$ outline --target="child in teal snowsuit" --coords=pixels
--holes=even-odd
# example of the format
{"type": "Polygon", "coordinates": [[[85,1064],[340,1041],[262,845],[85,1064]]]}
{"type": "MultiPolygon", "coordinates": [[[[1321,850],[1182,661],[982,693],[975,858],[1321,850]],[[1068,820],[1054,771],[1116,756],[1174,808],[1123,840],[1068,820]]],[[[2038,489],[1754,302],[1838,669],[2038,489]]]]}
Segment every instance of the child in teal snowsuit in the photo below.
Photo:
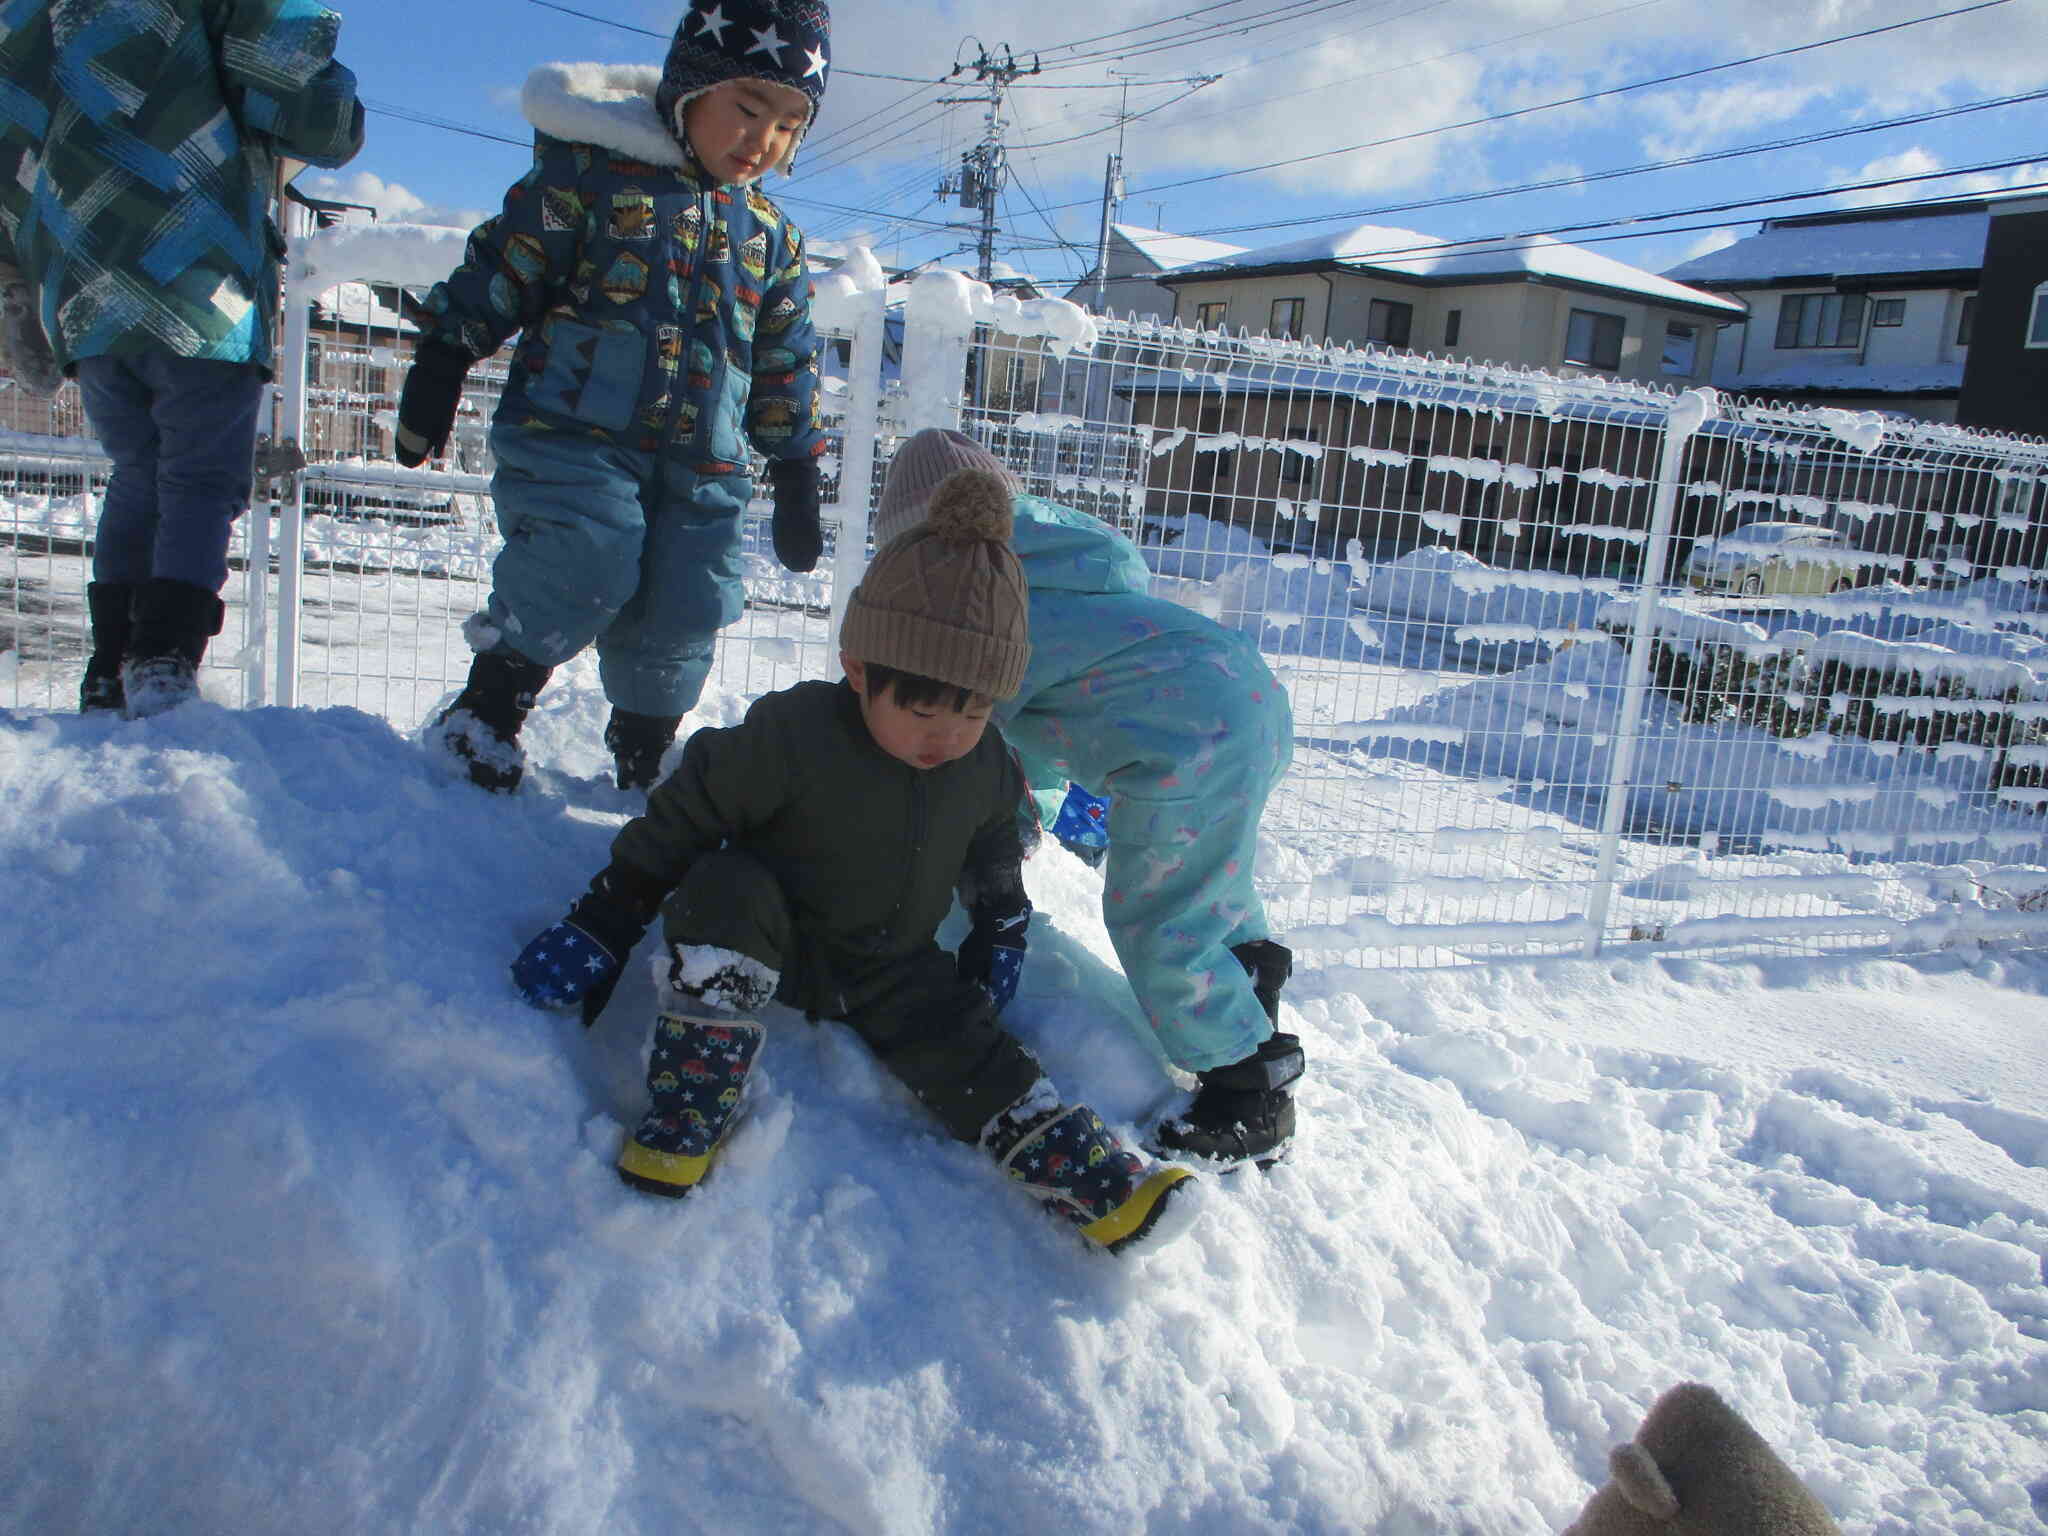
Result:
{"type": "Polygon", "coordinates": [[[428,293],[423,333],[399,406],[398,460],[416,465],[445,445],[468,369],[518,331],[521,338],[492,428],[496,514],[504,537],[487,606],[465,629],[477,656],[465,689],[428,735],[483,788],[512,790],[524,773],[519,728],[553,669],[595,642],[612,714],[605,733],[622,788],[647,787],[707,677],[716,634],[744,610],[739,527],[752,493],[751,452],[768,458],[777,559],[808,572],[820,555],[818,354],[802,240],[794,224],[753,185],[771,169],[787,170],[825,88],[828,14],[822,0],[761,0],[742,17],[703,0],[684,13],[664,66],[547,65],[530,76],[521,101],[536,130],[535,165],[507,194],[501,213],[472,232],[463,264],[428,293]]]}
{"type": "MultiPolygon", "coordinates": [[[[1249,637],[1148,592],[1150,573],[1134,544],[1098,520],[1033,496],[1015,497],[1012,538],[1028,582],[1033,655],[1022,687],[996,707],[997,722],[1024,762],[1047,826],[1052,825],[1070,780],[1104,792],[1112,803],[1102,911],[1119,959],[1166,1058],[1202,1082],[1193,1103],[1156,1133],[1159,1149],[1232,1166],[1284,1156],[1294,1129],[1293,1089],[1305,1062],[1297,1037],[1277,1031],[1279,989],[1292,968],[1288,951],[1274,942],[1252,879],[1259,819],[1292,754],[1290,703],[1249,637]]],[[[932,489],[951,471],[971,466],[1008,474],[987,450],[958,432],[927,428],[903,443],[892,462],[875,517],[875,537],[883,542],[920,520],[932,489]]]]}

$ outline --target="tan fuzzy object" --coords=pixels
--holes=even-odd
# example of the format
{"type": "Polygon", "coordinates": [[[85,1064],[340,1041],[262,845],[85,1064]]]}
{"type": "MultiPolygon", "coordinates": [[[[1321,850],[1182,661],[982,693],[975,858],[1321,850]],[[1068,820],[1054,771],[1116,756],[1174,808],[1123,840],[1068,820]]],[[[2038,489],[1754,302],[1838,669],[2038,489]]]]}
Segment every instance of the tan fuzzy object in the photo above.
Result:
{"type": "Polygon", "coordinates": [[[1562,1536],[1842,1536],[1836,1521],[1753,1428],[1710,1387],[1686,1382],[1665,1392],[1651,1408],[1633,1442],[1615,1447],[1610,1456],[1610,1482],[1597,1492],[1562,1536]]]}
{"type": "Polygon", "coordinates": [[[938,537],[956,541],[983,540],[1008,543],[1013,527],[1012,494],[1009,484],[1000,474],[979,468],[965,468],[952,473],[934,490],[925,519],[928,532],[938,537]]]}
{"type": "Polygon", "coordinates": [[[1022,566],[1008,542],[1013,528],[1011,488],[1001,475],[980,467],[953,471],[933,490],[927,517],[881,546],[849,599],[839,640],[848,656],[1001,700],[1016,694],[1032,654],[1028,634],[1029,591],[1022,566]]]}

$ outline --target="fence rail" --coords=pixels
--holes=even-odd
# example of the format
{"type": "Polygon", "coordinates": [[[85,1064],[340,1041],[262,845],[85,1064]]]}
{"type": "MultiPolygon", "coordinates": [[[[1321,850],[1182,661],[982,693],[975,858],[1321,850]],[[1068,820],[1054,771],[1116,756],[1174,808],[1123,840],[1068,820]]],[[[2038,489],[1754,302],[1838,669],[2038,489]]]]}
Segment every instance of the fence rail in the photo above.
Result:
{"type": "MultiPolygon", "coordinates": [[[[769,555],[763,502],[746,528],[748,610],[719,651],[719,677],[745,692],[837,672],[830,616],[865,562],[867,515],[894,446],[913,426],[956,424],[988,443],[1032,491],[1100,516],[1142,544],[1160,592],[1254,635],[1290,693],[1298,732],[1293,766],[1267,811],[1278,837],[1258,877],[1276,927],[1295,945],[1365,964],[1432,964],[1643,945],[1672,950],[1907,949],[1981,936],[2048,936],[2048,444],[1926,424],[1399,354],[1190,331],[1001,299],[948,273],[891,290],[839,279],[818,305],[834,334],[827,554],[814,574],[792,576],[769,555]]],[[[387,457],[407,338],[384,292],[441,275],[400,237],[383,270],[330,273],[318,237],[299,241],[274,428],[312,460],[237,526],[229,628],[204,673],[209,695],[249,704],[347,704],[415,725],[467,670],[462,621],[482,604],[496,547],[485,428],[500,379],[478,370],[444,468],[402,470],[387,457]]],[[[67,391],[34,411],[0,408],[0,698],[18,708],[66,709],[76,700],[92,522],[107,468],[67,391]]],[[[351,260],[377,250],[354,231],[351,260]]]]}

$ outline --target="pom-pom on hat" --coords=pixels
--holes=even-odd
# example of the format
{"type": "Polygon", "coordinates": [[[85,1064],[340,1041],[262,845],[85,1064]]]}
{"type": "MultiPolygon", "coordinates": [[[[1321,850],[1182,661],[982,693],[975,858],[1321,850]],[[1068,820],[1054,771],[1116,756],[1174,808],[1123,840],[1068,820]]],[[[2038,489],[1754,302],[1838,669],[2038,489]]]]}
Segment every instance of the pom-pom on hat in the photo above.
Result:
{"type": "MultiPolygon", "coordinates": [[[[756,79],[800,91],[809,102],[805,131],[814,120],[824,92],[829,64],[829,12],[822,0],[693,0],[675,31],[655,95],[655,105],[665,126],[687,147],[682,111],[691,99],[728,80],[756,79]]],[[[800,130],[778,168],[789,174],[804,133],[800,130]]]]}
{"type": "Polygon", "coordinates": [[[1001,699],[1017,692],[1030,658],[1027,585],[1022,566],[1008,542],[1012,528],[1011,490],[1006,478],[981,468],[950,474],[930,496],[926,517],[888,541],[877,553],[848,601],[839,644],[852,657],[1001,699]]]}
{"type": "Polygon", "coordinates": [[[957,470],[972,468],[1001,477],[1014,493],[1015,483],[1007,470],[990,451],[965,434],[950,429],[925,428],[903,442],[892,459],[875,512],[874,531],[877,542],[887,542],[923,519],[937,485],[957,470]]]}

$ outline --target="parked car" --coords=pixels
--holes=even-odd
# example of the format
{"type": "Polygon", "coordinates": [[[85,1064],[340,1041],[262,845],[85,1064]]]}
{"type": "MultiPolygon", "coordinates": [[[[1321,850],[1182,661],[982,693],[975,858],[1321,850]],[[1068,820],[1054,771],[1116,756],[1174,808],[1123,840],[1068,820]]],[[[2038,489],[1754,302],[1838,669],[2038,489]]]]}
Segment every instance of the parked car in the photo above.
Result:
{"type": "Polygon", "coordinates": [[[1752,595],[1846,591],[1859,583],[1868,562],[1841,531],[1823,525],[1800,522],[1759,522],[1738,527],[1726,534],[1696,542],[1685,563],[1686,581],[1694,588],[1752,595]]]}

